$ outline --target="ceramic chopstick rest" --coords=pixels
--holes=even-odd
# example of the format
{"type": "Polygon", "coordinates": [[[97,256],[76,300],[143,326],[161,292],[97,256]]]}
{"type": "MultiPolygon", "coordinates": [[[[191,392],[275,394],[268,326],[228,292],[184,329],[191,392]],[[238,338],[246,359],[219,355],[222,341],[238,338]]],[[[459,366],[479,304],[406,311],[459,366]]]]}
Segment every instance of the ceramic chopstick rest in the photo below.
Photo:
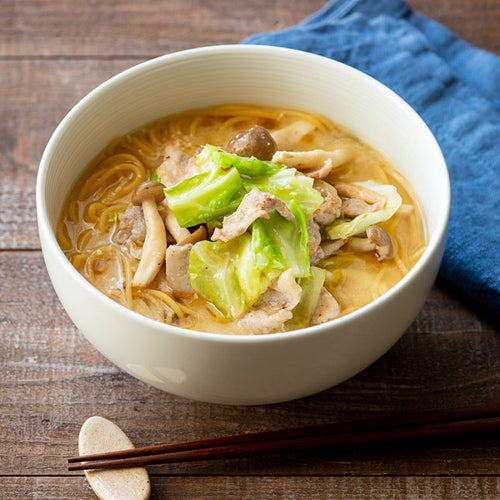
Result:
{"type": "MultiPolygon", "coordinates": [[[[104,500],[147,500],[150,496],[150,481],[146,469],[142,467],[104,470],[85,471],[85,475],[89,484],[99,499],[104,500]]],[[[86,420],[80,431],[79,438],[79,454],[84,455],[102,453],[134,448],[133,444],[124,432],[114,423],[100,416],[93,416],[86,420]]]]}

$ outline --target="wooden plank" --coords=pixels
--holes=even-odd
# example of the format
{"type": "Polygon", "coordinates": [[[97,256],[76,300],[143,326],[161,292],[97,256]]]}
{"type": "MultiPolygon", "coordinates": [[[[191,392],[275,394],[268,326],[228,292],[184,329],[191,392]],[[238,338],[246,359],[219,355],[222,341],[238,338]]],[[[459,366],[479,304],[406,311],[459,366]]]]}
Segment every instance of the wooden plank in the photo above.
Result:
{"type": "Polygon", "coordinates": [[[446,0],[437,2],[433,0],[408,0],[407,3],[411,5],[414,10],[444,25],[469,43],[498,54],[500,53],[500,39],[498,35],[498,25],[500,17],[500,3],[495,0],[485,0],[480,3],[469,0],[446,0]]]}
{"type": "MultiPolygon", "coordinates": [[[[436,287],[416,322],[390,352],[363,373],[340,385],[315,396],[277,405],[250,407],[234,407],[193,402],[161,392],[126,375],[101,356],[79,333],[66,315],[52,289],[39,252],[0,252],[0,272],[4,285],[0,291],[0,357],[2,364],[0,375],[0,441],[4,450],[0,457],[0,474],[66,474],[64,457],[75,454],[79,428],[90,415],[102,415],[116,422],[137,445],[141,445],[352,419],[394,413],[399,411],[449,407],[498,400],[500,393],[499,337],[491,325],[461,307],[444,288],[436,287]],[[444,311],[444,317],[438,321],[438,311],[444,311]]],[[[500,471],[500,437],[481,439],[440,440],[406,445],[343,450],[302,456],[291,455],[198,464],[184,464],[159,468],[163,472],[217,474],[492,474],[500,471]]]]}
{"type": "MultiPolygon", "coordinates": [[[[149,57],[193,47],[227,43],[237,43],[252,34],[272,29],[281,29],[293,25],[318,9],[326,2],[322,0],[310,0],[306,2],[298,0],[252,0],[236,3],[230,0],[190,0],[182,2],[122,1],[118,9],[114,2],[74,2],[70,0],[42,0],[19,2],[12,0],[2,3],[2,15],[0,19],[0,57],[57,57],[62,56],[73,57],[132,56],[149,57]]],[[[500,6],[495,0],[482,1],[480,9],[474,1],[466,0],[436,2],[432,0],[410,0],[413,9],[428,15],[445,24],[469,41],[491,51],[500,52],[500,42],[497,35],[500,6]]]]}
{"type": "Polygon", "coordinates": [[[324,5],[324,0],[299,1],[257,0],[236,3],[231,0],[190,0],[182,2],[166,2],[125,0],[118,6],[113,2],[75,2],[71,0],[39,0],[34,2],[4,2],[0,19],[0,56],[18,57],[29,56],[99,56],[153,56],[193,47],[227,43],[237,43],[249,35],[270,29],[281,29],[294,24],[324,5]]]}
{"type": "Polygon", "coordinates": [[[81,98],[102,82],[119,72],[138,63],[140,59],[126,59],[117,61],[89,60],[50,61],[42,60],[0,61],[0,100],[2,112],[2,123],[0,123],[0,174],[2,178],[0,185],[0,249],[27,249],[40,248],[36,224],[35,187],[38,165],[44,149],[53,131],[64,116],[81,98]]]}
{"type": "MultiPolygon", "coordinates": [[[[160,477],[153,475],[151,479],[152,489],[152,500],[171,498],[178,500],[204,499],[208,500],[271,499],[290,500],[307,499],[406,500],[439,500],[446,498],[465,500],[491,500],[500,497],[500,479],[496,477],[453,477],[433,478],[411,477],[331,477],[313,476],[305,478],[281,477],[226,477],[186,477],[168,476],[160,477]]],[[[81,500],[94,500],[95,496],[83,477],[2,477],[0,481],[0,487],[6,500],[36,498],[40,500],[77,498],[81,500]]]]}

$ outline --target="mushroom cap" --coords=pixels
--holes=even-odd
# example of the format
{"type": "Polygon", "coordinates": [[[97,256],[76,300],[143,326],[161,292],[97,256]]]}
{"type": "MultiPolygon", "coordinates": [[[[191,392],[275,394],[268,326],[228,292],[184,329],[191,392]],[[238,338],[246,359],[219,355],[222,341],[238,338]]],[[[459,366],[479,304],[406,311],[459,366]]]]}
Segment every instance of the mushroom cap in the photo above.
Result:
{"type": "Polygon", "coordinates": [[[145,199],[149,198],[153,198],[157,204],[165,198],[164,190],[165,186],[161,183],[156,181],[147,181],[140,184],[135,190],[132,195],[131,201],[135,205],[140,205],[145,199]]]}
{"type": "Polygon", "coordinates": [[[368,227],[366,231],[367,236],[370,241],[375,244],[379,260],[383,260],[392,258],[395,254],[392,240],[388,233],[378,226],[374,225],[368,227]]]}
{"type": "Polygon", "coordinates": [[[225,148],[227,152],[236,154],[237,156],[254,157],[264,161],[270,161],[277,150],[277,145],[274,139],[271,135],[268,130],[263,127],[256,125],[235,135],[229,142],[225,148]]]}

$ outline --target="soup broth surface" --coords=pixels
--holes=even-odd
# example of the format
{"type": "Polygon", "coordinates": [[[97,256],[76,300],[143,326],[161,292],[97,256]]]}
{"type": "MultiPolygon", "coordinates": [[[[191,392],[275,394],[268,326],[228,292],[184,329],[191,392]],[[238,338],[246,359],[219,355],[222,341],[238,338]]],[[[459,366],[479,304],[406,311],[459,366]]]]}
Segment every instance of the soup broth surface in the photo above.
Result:
{"type": "MultiPolygon", "coordinates": [[[[324,286],[339,305],[339,316],[345,315],[367,304],[386,292],[407,274],[425,250],[426,240],[424,225],[415,194],[407,181],[384,156],[356,137],[351,131],[321,116],[295,110],[257,107],[248,105],[226,105],[187,112],[158,120],[111,142],[92,162],[76,184],[65,204],[57,231],[58,242],[73,266],[100,291],[120,304],[152,319],[199,331],[238,334],[261,333],[243,326],[237,318],[229,318],[215,305],[198,294],[180,294],[172,292],[166,281],[164,264],[151,283],[143,287],[133,287],[132,281],[141,259],[142,245],[132,241],[116,242],[123,215],[130,204],[133,192],[141,183],[158,177],[171,157],[172,147],[190,156],[196,155],[206,143],[222,148],[238,133],[255,125],[263,126],[275,138],[279,151],[345,150],[349,158],[334,169],[322,180],[331,184],[373,181],[379,184],[394,186],[403,202],[393,216],[377,225],[391,237],[395,255],[382,261],[375,251],[361,251],[348,241],[332,254],[314,265],[326,271],[324,286]]],[[[272,331],[280,331],[296,328],[292,320],[272,331]]],[[[167,232],[168,245],[174,244],[173,237],[167,232]]],[[[365,234],[357,236],[359,240],[367,238],[365,234]]]]}

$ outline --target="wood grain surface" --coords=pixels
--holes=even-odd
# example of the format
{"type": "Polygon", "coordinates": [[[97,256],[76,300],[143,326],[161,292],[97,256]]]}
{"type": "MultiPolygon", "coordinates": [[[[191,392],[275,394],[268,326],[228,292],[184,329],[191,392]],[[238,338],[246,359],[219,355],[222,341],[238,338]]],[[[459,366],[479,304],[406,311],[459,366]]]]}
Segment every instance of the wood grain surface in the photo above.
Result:
{"type": "MultiPolygon", "coordinates": [[[[94,349],[69,320],[51,286],[41,255],[36,225],[35,184],[39,160],[52,131],[71,107],[94,87],[116,73],[146,59],[169,52],[196,46],[238,42],[253,33],[290,26],[322,7],[324,0],[250,0],[242,3],[226,0],[113,1],[103,0],[0,0],[0,280],[0,499],[95,499],[82,474],[66,472],[66,457],[76,454],[78,432],[86,417],[100,415],[115,421],[129,436],[136,446],[386,415],[406,410],[438,409],[499,400],[500,396],[500,326],[443,280],[438,280],[420,314],[400,341],[388,353],[361,374],[321,394],[282,404],[250,407],[224,406],[194,402],[158,391],[123,373],[94,349]]],[[[302,499],[317,498],[396,499],[500,499],[500,436],[489,434],[476,437],[437,439],[395,445],[355,447],[341,450],[150,467],[153,499],[302,499]]],[[[412,0],[412,7],[446,25],[472,44],[500,54],[500,2],[496,0],[412,0]]]]}

